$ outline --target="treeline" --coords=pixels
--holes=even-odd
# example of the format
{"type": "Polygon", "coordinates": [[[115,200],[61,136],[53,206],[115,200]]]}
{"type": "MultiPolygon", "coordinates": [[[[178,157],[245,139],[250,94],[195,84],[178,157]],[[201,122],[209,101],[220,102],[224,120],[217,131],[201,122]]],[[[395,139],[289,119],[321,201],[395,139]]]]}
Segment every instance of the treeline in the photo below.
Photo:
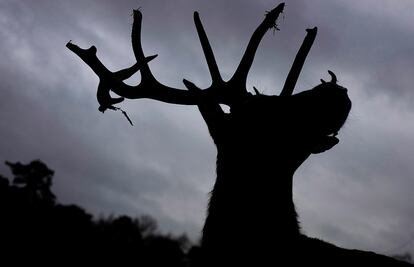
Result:
{"type": "Polygon", "coordinates": [[[156,221],[147,215],[136,218],[124,216],[94,219],[92,215],[79,206],[60,204],[51,189],[54,172],[47,167],[43,162],[37,160],[26,164],[6,162],[13,175],[11,179],[0,175],[0,259],[7,261],[11,260],[17,263],[21,261],[51,264],[58,266],[69,263],[112,264],[124,266],[189,266],[197,256],[198,247],[192,245],[185,235],[177,236],[161,234],[157,227],[156,221]]]}
{"type": "MultiPolygon", "coordinates": [[[[41,264],[45,266],[64,266],[69,264],[84,265],[147,266],[185,267],[192,266],[202,266],[200,248],[196,245],[192,244],[185,235],[177,236],[160,233],[155,220],[149,216],[141,216],[135,219],[128,216],[109,217],[97,219],[78,205],[66,205],[59,203],[51,188],[53,180],[54,171],[50,170],[43,162],[37,160],[26,164],[5,162],[14,176],[10,178],[0,175],[0,266],[14,266],[20,263],[41,264]]],[[[394,257],[402,261],[412,262],[411,254],[394,255],[394,257]]]]}

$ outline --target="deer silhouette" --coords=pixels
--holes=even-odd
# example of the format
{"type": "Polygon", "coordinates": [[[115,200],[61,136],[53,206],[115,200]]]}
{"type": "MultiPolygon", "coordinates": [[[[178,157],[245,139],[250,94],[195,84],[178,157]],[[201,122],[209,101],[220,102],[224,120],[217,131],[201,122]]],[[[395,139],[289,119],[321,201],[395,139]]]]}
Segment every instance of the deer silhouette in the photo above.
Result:
{"type": "Polygon", "coordinates": [[[276,21],[285,6],[281,3],[266,14],[265,18],[252,35],[245,52],[233,76],[227,82],[222,79],[212,50],[198,13],[194,12],[194,21],[212,80],[211,86],[203,90],[188,80],[182,80],[187,90],[169,87],[158,82],[147,64],[157,55],[145,57],[141,45],[141,33],[142,13],[138,10],[133,10],[132,45],[137,62],[132,67],[116,72],[109,71],[96,56],[97,48],[82,49],[70,41],[66,46],[81,58],[100,78],[97,97],[102,113],[107,109],[120,109],[112,106],[126,99],[148,98],[174,104],[197,105],[217,148],[217,177],[211,194],[201,242],[203,265],[214,266],[246,264],[275,265],[287,261],[292,264],[311,263],[327,266],[334,262],[351,264],[360,263],[406,265],[393,259],[370,252],[343,249],[319,240],[306,237],[301,232],[292,196],[293,175],[300,165],[312,154],[321,153],[334,147],[339,141],[337,135],[346,120],[351,108],[351,102],[344,87],[338,85],[336,75],[330,70],[331,80],[320,84],[309,90],[293,94],[295,86],[305,60],[317,34],[317,28],[309,29],[291,67],[280,95],[263,95],[254,87],[255,95],[247,91],[246,84],[247,76],[261,39],[269,29],[277,28],[276,21]],[[122,81],[140,70],[142,80],[138,86],[127,85],[122,81]],[[223,112],[220,103],[230,106],[230,113],[223,112]],[[121,97],[115,99],[110,96],[110,90],[121,97]]]}

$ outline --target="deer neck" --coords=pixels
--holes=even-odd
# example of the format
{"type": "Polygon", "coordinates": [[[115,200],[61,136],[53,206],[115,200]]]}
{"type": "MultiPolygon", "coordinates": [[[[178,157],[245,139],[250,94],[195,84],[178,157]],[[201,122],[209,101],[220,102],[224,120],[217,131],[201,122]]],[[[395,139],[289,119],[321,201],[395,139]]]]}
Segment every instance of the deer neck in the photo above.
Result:
{"type": "Polygon", "coordinates": [[[275,159],[267,155],[262,158],[244,157],[242,153],[227,153],[219,150],[217,158],[217,178],[210,199],[208,213],[203,231],[203,243],[208,246],[220,246],[227,243],[237,244],[238,242],[254,244],[268,238],[289,240],[300,235],[300,229],[294,204],[292,198],[292,184],[293,176],[298,164],[275,159]]]}

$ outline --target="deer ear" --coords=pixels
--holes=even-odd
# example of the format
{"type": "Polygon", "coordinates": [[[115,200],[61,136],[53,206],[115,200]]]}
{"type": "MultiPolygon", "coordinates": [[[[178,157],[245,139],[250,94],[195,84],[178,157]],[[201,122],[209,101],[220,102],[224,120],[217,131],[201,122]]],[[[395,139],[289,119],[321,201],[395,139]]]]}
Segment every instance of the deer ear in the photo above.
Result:
{"type": "Polygon", "coordinates": [[[325,136],[325,137],[318,139],[313,145],[313,147],[311,147],[311,153],[314,154],[318,154],[326,151],[330,149],[339,143],[339,139],[335,137],[331,136],[325,136]]]}

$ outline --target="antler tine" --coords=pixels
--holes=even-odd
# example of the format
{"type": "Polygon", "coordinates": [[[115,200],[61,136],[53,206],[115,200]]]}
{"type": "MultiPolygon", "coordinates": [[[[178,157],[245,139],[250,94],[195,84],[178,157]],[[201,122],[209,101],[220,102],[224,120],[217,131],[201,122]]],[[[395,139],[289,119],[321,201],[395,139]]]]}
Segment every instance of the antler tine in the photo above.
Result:
{"type": "Polygon", "coordinates": [[[96,47],[92,46],[88,49],[83,49],[71,42],[67,43],[66,47],[78,56],[97,74],[100,79],[100,85],[98,88],[99,93],[98,101],[101,106],[100,110],[104,110],[114,104],[120,102],[125,98],[132,99],[147,98],[173,104],[192,105],[198,105],[202,100],[203,96],[197,93],[182,89],[173,88],[162,84],[155,79],[147,63],[157,55],[145,57],[143,51],[141,43],[141,36],[142,14],[139,10],[134,10],[133,17],[134,20],[131,34],[132,40],[132,46],[137,62],[132,67],[116,72],[112,72],[106,68],[96,55],[97,51],[96,47]],[[141,71],[141,83],[135,86],[126,85],[123,81],[131,76],[139,70],[141,71]],[[110,90],[124,98],[111,98],[109,92],[110,90]]]}
{"type": "Polygon", "coordinates": [[[240,90],[246,90],[245,85],[247,80],[247,76],[253,62],[256,51],[262,39],[265,34],[270,28],[275,27],[275,22],[279,16],[283,11],[285,4],[281,3],[276,7],[266,14],[266,16],[262,23],[257,27],[250,40],[245,52],[237,69],[232,77],[229,82],[238,84],[237,88],[240,88],[240,90]]]}
{"type": "Polygon", "coordinates": [[[157,57],[157,55],[152,55],[154,56],[145,57],[143,61],[140,61],[140,63],[137,62],[132,66],[128,68],[124,69],[118,71],[113,73],[113,74],[116,78],[121,80],[125,80],[129,78],[141,69],[143,65],[144,62],[145,64],[149,62],[157,57]]]}
{"type": "Polygon", "coordinates": [[[306,30],[307,34],[296,56],[288,75],[281,93],[280,96],[290,96],[293,92],[297,81],[303,66],[306,58],[311,48],[316,37],[317,31],[317,27],[306,30]]]}
{"type": "Polygon", "coordinates": [[[142,62],[141,69],[141,80],[145,82],[157,82],[150,69],[146,61],[145,62],[145,57],[143,52],[141,38],[142,18],[142,14],[140,10],[139,9],[135,9],[134,11],[133,9],[133,22],[131,35],[132,45],[133,51],[137,62],[142,62]]]}
{"type": "Polygon", "coordinates": [[[198,12],[194,12],[194,21],[200,41],[203,50],[207,63],[209,69],[213,84],[218,84],[223,83],[215,57],[207,36],[203,26],[198,12]]]}

